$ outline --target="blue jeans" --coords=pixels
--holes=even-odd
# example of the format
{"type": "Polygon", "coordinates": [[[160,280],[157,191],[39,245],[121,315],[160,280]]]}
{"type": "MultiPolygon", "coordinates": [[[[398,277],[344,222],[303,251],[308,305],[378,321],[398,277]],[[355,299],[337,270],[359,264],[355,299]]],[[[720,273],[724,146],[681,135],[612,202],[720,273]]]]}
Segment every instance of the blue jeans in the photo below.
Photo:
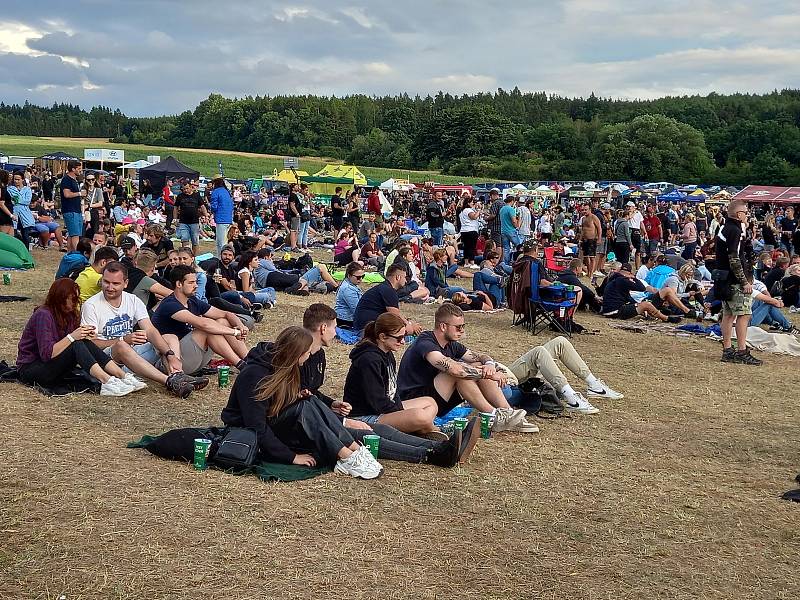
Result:
{"type": "Polygon", "coordinates": [[[274,289],[269,287],[253,292],[242,292],[242,296],[246,298],[251,302],[255,302],[263,304],[269,303],[275,306],[276,300],[276,293],[274,289]]]}
{"type": "Polygon", "coordinates": [[[319,267],[313,267],[300,276],[302,279],[306,280],[309,286],[312,286],[319,283],[323,281],[319,267]]]}
{"type": "Polygon", "coordinates": [[[501,238],[503,251],[503,262],[506,264],[511,264],[511,259],[512,251],[515,250],[518,244],[518,234],[514,233],[516,234],[511,235],[507,234],[501,234],[501,238]]]}
{"type": "Polygon", "coordinates": [[[500,278],[499,276],[494,276],[478,271],[473,275],[473,289],[477,291],[483,291],[491,295],[494,299],[496,304],[504,302],[505,298],[504,291],[498,282],[500,278]]]}
{"type": "Polygon", "coordinates": [[[757,326],[763,323],[769,325],[776,324],[785,329],[791,328],[791,324],[778,308],[760,300],[754,300],[752,306],[752,313],[750,321],[750,326],[757,326]]]}
{"type": "Polygon", "coordinates": [[[645,245],[646,251],[646,255],[650,256],[654,256],[658,250],[659,244],[659,240],[655,239],[650,239],[645,242],[646,246],[645,245]]]}
{"type": "Polygon", "coordinates": [[[433,228],[429,228],[429,234],[433,241],[433,245],[437,246],[441,246],[443,242],[444,231],[442,227],[437,227],[433,228]]]}
{"type": "Polygon", "coordinates": [[[308,234],[310,225],[310,221],[302,222],[301,220],[299,231],[298,242],[298,246],[302,247],[306,247],[308,243],[308,234]]]}

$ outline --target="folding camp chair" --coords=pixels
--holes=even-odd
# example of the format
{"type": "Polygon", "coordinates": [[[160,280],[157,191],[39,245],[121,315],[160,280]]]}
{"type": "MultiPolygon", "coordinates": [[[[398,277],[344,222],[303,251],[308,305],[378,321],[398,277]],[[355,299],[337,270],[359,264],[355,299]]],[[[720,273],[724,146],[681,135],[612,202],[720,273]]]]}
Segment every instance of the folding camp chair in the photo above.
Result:
{"type": "Polygon", "coordinates": [[[565,257],[555,257],[555,246],[548,246],[543,249],[544,259],[544,266],[546,270],[548,278],[555,280],[560,273],[567,269],[570,259],[565,257]]]}
{"type": "Polygon", "coordinates": [[[571,338],[574,312],[577,307],[577,291],[570,289],[572,287],[559,284],[548,286],[539,286],[540,276],[539,272],[540,266],[537,262],[531,262],[531,295],[529,299],[530,309],[530,318],[527,324],[534,335],[543,327],[550,327],[571,338]]]}

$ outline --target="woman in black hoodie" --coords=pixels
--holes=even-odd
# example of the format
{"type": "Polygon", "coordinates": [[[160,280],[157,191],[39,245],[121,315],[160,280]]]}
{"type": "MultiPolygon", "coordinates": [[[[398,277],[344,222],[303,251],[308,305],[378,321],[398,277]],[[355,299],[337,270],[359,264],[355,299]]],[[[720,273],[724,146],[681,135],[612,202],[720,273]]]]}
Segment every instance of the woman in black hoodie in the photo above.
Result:
{"type": "Polygon", "coordinates": [[[348,418],[355,418],[370,424],[378,423],[390,425],[403,432],[433,439],[447,439],[446,435],[437,428],[433,422],[438,410],[435,400],[429,396],[402,401],[397,398],[397,371],[394,353],[403,346],[405,337],[405,324],[402,318],[392,313],[383,313],[374,321],[366,325],[363,338],[350,353],[351,364],[345,382],[343,400],[353,406],[348,418]]]}
{"type": "Polygon", "coordinates": [[[311,333],[300,327],[288,327],[281,332],[276,340],[261,357],[260,365],[249,361],[236,379],[227,406],[222,410],[221,419],[228,426],[252,428],[257,432],[260,454],[265,460],[311,466],[317,463],[335,465],[334,472],[370,480],[379,476],[384,470],[367,448],[358,444],[330,409],[314,396],[302,398],[300,394],[300,367],[309,357],[312,338],[311,333]]]}

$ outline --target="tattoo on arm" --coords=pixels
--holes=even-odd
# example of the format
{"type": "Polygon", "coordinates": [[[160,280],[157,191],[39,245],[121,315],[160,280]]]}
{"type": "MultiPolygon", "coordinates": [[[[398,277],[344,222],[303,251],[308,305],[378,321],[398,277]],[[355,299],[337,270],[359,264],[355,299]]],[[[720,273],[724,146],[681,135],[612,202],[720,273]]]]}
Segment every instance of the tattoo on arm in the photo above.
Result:
{"type": "Polygon", "coordinates": [[[474,351],[475,350],[468,350],[462,358],[465,362],[470,363],[479,363],[484,364],[488,361],[492,360],[488,354],[474,351]]]}
{"type": "Polygon", "coordinates": [[[483,375],[482,371],[474,367],[467,365],[463,365],[463,371],[465,379],[476,380],[482,379],[483,375]]]}
{"type": "Polygon", "coordinates": [[[441,371],[445,373],[449,372],[452,365],[452,361],[451,361],[445,357],[436,362],[435,367],[441,371]]]}

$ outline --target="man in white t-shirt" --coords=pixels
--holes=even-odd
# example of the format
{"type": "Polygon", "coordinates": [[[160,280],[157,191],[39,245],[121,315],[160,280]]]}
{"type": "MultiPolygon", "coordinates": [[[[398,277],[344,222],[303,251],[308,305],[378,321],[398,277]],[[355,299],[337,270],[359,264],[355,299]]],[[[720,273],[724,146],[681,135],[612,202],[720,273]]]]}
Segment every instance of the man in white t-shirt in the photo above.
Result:
{"type": "MultiPolygon", "coordinates": [[[[146,308],[140,299],[124,290],[127,284],[127,269],[122,263],[114,261],[107,264],[103,271],[101,281],[101,292],[91,297],[81,307],[81,324],[94,327],[96,337],[93,341],[116,361],[141,376],[166,386],[169,391],[185,399],[194,389],[201,389],[208,384],[208,377],[191,377],[182,372],[182,365],[175,349],[170,346],[151,323],[146,308]]],[[[123,381],[139,390],[147,385],[129,373],[123,381]]]]}

